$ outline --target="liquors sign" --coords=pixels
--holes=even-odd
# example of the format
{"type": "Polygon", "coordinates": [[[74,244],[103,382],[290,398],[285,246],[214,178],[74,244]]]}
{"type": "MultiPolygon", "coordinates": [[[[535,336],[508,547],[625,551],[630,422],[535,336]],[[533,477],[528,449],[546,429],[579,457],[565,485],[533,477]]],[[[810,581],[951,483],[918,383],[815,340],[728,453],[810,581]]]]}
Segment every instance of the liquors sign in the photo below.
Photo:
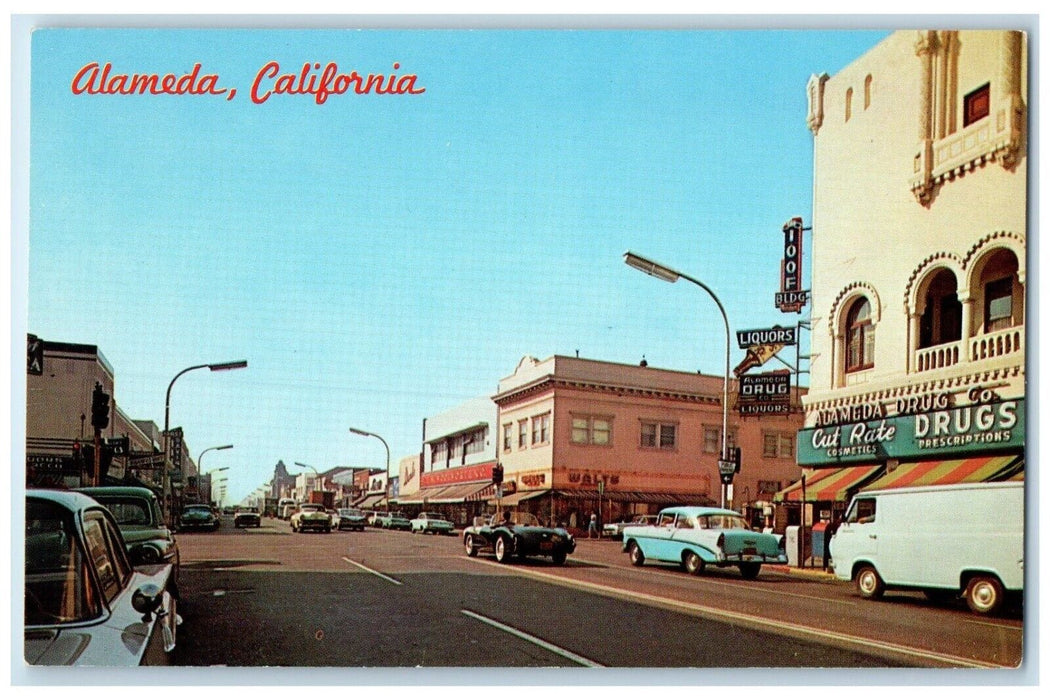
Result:
{"type": "Polygon", "coordinates": [[[800,431],[798,441],[798,464],[803,465],[821,465],[874,462],[889,458],[912,459],[949,455],[978,453],[1004,449],[1023,449],[1025,444],[1025,399],[1014,399],[958,406],[908,415],[902,415],[817,427],[800,431]]]}

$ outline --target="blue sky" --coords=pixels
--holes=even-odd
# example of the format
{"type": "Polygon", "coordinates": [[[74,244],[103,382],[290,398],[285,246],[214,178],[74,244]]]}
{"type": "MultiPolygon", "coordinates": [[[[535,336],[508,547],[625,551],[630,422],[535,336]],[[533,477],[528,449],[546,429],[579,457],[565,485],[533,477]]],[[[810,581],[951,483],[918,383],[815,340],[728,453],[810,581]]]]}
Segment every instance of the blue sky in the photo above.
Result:
{"type": "Polygon", "coordinates": [[[130,416],[163,423],[165,391],[173,375],[189,365],[247,358],[249,369],[225,373],[193,372],[178,380],[172,393],[171,424],[183,426],[194,457],[207,447],[233,442],[235,449],[207,455],[204,470],[227,466],[234,501],[270,478],[275,462],[383,467],[386,456],[380,441],[349,434],[350,425],[379,434],[390,444],[392,461],[419,451],[423,418],[491,393],[524,355],[576,354],[583,357],[721,375],[725,340],[717,308],[702,291],[687,283],[667,285],[624,266],[621,255],[630,248],[705,281],[723,300],[733,331],[796,322],[772,306],[779,282],[783,222],[796,215],[810,222],[812,137],[806,126],[805,84],[812,73],[838,71],[887,35],[881,31],[548,31],[39,30],[32,36],[30,180],[28,331],[48,340],[98,345],[115,370],[115,399],[130,416]],[[414,96],[332,96],[320,106],[309,95],[277,96],[260,105],[248,99],[252,79],[269,60],[297,74],[305,62],[335,62],[342,72],[416,74],[426,93],[414,96]],[[93,61],[113,64],[113,73],[186,73],[198,62],[236,97],[74,95],[69,87],[78,69],[93,61]]]}

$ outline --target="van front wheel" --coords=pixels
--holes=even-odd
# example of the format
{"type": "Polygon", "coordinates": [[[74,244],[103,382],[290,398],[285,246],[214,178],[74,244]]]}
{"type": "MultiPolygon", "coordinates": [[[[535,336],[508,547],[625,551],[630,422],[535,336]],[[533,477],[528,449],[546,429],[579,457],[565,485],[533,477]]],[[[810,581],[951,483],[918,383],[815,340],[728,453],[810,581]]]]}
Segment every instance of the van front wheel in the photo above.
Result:
{"type": "Polygon", "coordinates": [[[865,565],[858,569],[854,578],[854,582],[856,589],[861,596],[865,598],[875,600],[881,598],[885,590],[885,585],[875,568],[869,565],[865,565]]]}
{"type": "Polygon", "coordinates": [[[996,577],[984,575],[972,577],[967,586],[965,596],[969,608],[975,613],[987,615],[995,613],[1003,605],[1004,591],[1002,585],[996,577]]]}

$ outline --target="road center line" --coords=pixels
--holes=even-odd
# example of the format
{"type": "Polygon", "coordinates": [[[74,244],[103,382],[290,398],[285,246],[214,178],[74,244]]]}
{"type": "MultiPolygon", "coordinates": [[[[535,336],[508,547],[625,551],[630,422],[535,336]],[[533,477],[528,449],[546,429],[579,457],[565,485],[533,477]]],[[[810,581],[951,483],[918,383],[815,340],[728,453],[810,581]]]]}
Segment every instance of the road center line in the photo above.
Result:
{"type": "Polygon", "coordinates": [[[518,629],[466,609],[461,609],[461,613],[529,642],[541,647],[583,666],[594,668],[604,668],[603,665],[579,655],[518,629]]]}
{"type": "MultiPolygon", "coordinates": [[[[626,598],[701,615],[742,623],[782,634],[788,633],[827,641],[844,642],[851,645],[936,661],[954,666],[978,668],[1004,668],[1004,665],[981,661],[857,636],[744,613],[740,613],[655,595],[641,593],[611,586],[572,579],[522,568],[514,568],[513,572],[525,576],[548,580],[558,585],[586,589],[620,598],[626,598]]],[[[467,560],[508,571],[508,565],[475,558],[467,560]]]]}
{"type": "Polygon", "coordinates": [[[402,582],[392,578],[348,558],[344,556],[343,560],[367,572],[384,579],[396,585],[402,585],[402,582]]]}

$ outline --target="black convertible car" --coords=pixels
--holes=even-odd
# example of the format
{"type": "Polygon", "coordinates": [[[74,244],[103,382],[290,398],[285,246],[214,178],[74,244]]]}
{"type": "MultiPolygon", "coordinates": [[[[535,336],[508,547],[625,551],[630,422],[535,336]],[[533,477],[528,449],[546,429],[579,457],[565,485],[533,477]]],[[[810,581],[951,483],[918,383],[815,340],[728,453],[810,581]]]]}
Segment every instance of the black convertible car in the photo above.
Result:
{"type": "Polygon", "coordinates": [[[575,548],[575,540],[565,529],[544,527],[533,514],[524,512],[507,512],[501,517],[494,515],[476,517],[473,525],[464,529],[463,543],[468,556],[476,556],[481,551],[493,551],[498,562],[505,563],[513,556],[521,557],[532,556],[549,556],[555,564],[561,565],[575,548]]]}

